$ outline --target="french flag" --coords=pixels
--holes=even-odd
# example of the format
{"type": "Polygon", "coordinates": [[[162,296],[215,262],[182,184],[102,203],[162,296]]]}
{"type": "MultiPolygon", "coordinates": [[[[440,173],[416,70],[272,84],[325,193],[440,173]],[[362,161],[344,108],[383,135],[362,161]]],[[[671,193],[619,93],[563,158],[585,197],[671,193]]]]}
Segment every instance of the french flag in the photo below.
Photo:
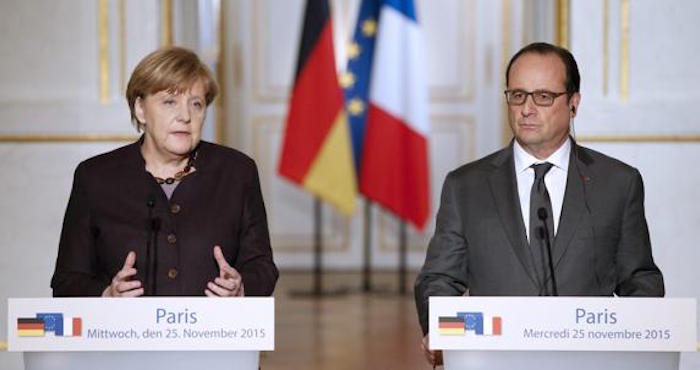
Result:
{"type": "Polygon", "coordinates": [[[413,0],[384,0],[380,7],[369,91],[369,104],[361,165],[360,190],[367,197],[395,213],[398,217],[421,229],[425,226],[429,212],[429,180],[427,136],[429,132],[427,84],[425,80],[423,59],[424,55],[423,41],[417,19],[413,0]]]}

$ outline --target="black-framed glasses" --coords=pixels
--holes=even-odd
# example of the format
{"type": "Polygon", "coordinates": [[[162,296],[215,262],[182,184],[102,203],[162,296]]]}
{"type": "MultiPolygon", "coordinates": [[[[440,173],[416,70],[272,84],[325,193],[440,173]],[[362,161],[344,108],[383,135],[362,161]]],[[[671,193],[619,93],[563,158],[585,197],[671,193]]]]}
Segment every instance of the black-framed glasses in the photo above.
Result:
{"type": "Polygon", "coordinates": [[[514,90],[505,90],[504,92],[508,105],[521,105],[525,103],[527,97],[531,95],[534,103],[538,106],[547,107],[553,105],[555,99],[562,95],[568,94],[565,92],[553,92],[545,90],[537,90],[530,92],[523,90],[518,89],[514,90]]]}

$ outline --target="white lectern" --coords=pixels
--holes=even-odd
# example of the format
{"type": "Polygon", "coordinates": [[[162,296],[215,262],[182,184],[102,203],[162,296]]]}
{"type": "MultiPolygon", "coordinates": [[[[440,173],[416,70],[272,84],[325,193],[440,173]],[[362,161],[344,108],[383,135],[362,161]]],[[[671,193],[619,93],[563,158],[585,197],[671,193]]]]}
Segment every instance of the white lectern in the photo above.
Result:
{"type": "Polygon", "coordinates": [[[229,369],[258,369],[260,350],[274,350],[274,298],[260,298],[213,299],[209,298],[164,298],[149,297],[137,299],[110,298],[9,299],[8,307],[8,350],[24,352],[25,370],[48,369],[69,370],[107,369],[153,370],[160,369],[177,370],[206,368],[229,369]]]}
{"type": "Polygon", "coordinates": [[[632,298],[516,297],[431,297],[429,322],[430,348],[443,350],[445,369],[450,370],[551,370],[590,370],[678,370],[680,351],[696,351],[696,303],[694,299],[632,298]]]}
{"type": "Polygon", "coordinates": [[[48,369],[57,370],[156,370],[160,369],[175,370],[210,369],[258,369],[258,351],[240,351],[188,352],[184,351],[174,352],[104,352],[92,351],[90,352],[27,352],[23,354],[25,370],[44,370],[48,369]]]}

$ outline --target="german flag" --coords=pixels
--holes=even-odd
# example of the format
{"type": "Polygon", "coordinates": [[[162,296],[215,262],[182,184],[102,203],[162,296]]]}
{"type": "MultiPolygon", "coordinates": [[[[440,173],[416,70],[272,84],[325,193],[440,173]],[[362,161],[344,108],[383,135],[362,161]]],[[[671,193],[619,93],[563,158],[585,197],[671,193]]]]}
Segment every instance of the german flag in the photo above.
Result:
{"type": "Polygon", "coordinates": [[[464,335],[465,331],[465,323],[463,318],[457,317],[439,317],[439,331],[440,335],[464,335]]]}
{"type": "Polygon", "coordinates": [[[342,212],[349,215],[354,211],[357,183],[352,151],[349,126],[344,108],[343,92],[338,82],[333,47],[332,24],[330,16],[330,8],[327,0],[307,0],[302,36],[293,90],[291,97],[278,171],[280,175],[300,185],[306,190],[323,200],[332,204],[342,212]]]}
{"type": "Polygon", "coordinates": [[[17,318],[17,332],[18,336],[23,337],[41,337],[45,335],[45,324],[43,319],[35,318],[17,318]]]}

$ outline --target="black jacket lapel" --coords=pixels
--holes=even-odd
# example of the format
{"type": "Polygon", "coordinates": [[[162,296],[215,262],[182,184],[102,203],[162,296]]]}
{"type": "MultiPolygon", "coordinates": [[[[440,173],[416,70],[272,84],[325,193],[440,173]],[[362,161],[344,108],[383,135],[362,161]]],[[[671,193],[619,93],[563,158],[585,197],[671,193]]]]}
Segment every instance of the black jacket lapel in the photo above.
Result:
{"type": "Polygon", "coordinates": [[[573,236],[578,228],[583,216],[586,211],[586,201],[585,197],[586,193],[584,186],[588,186],[589,179],[587,166],[591,161],[590,157],[578,148],[577,144],[572,140],[571,150],[565,194],[557,233],[553,245],[552,256],[555,266],[559,263],[571,243],[573,236]]]}
{"type": "Polygon", "coordinates": [[[539,286],[535,277],[527,240],[525,228],[521,213],[519,197],[516,184],[512,144],[503,150],[500,155],[494,159],[493,163],[496,167],[489,177],[489,184],[499,217],[504,227],[505,232],[510,242],[512,248],[535,286],[539,286]]]}

